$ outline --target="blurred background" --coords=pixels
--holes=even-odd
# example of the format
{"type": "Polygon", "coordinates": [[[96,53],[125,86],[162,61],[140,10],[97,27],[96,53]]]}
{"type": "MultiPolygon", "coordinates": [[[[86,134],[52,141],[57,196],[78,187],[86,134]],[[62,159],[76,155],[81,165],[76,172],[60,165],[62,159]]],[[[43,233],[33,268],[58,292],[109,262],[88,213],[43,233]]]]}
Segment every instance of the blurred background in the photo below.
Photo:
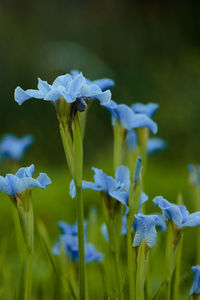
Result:
{"type": "MultiPolygon", "coordinates": [[[[6,133],[13,133],[19,136],[30,134],[34,136],[35,142],[22,161],[22,165],[35,163],[37,171],[47,172],[53,183],[46,193],[42,191],[34,191],[35,213],[44,220],[51,232],[57,232],[56,223],[60,218],[73,223],[75,216],[75,203],[68,195],[68,185],[70,178],[67,168],[58,128],[58,123],[52,104],[37,100],[28,101],[21,106],[16,103],[13,95],[15,87],[19,85],[23,88],[37,88],[37,76],[51,83],[56,76],[66,73],[73,69],[81,70],[91,80],[107,77],[114,79],[116,85],[112,90],[112,99],[119,103],[150,102],[158,102],[160,106],[154,117],[159,126],[158,136],[166,140],[168,145],[166,151],[150,156],[146,185],[146,191],[151,197],[160,194],[175,203],[178,192],[182,192],[189,209],[193,209],[189,199],[187,163],[200,163],[200,132],[199,128],[200,108],[200,20],[199,16],[200,4],[196,1],[147,1],[115,0],[103,1],[31,0],[5,1],[1,0],[0,5],[0,80],[1,98],[0,121],[0,136],[6,133]]],[[[92,179],[91,166],[99,167],[111,174],[112,162],[112,130],[109,112],[94,102],[88,115],[84,147],[85,155],[85,164],[84,179],[92,179]]],[[[87,191],[85,200],[86,216],[91,205],[101,206],[98,197],[94,199],[94,193],[87,191]]],[[[1,195],[1,209],[5,216],[9,214],[11,203],[1,195]]],[[[1,219],[1,227],[5,226],[1,219]]]]}

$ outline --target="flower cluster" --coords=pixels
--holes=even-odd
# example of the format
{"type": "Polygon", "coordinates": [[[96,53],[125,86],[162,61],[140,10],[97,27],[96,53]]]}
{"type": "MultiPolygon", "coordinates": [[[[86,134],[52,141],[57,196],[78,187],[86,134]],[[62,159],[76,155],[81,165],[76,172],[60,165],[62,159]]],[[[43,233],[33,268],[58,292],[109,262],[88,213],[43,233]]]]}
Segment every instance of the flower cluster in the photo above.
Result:
{"type": "MultiPolygon", "coordinates": [[[[69,256],[72,261],[78,261],[79,256],[78,243],[78,226],[77,222],[74,224],[69,224],[63,221],[58,223],[58,225],[62,233],[58,238],[58,240],[54,246],[53,249],[53,253],[58,256],[60,255],[61,245],[63,245],[64,246],[65,254],[69,256]]],[[[86,242],[85,245],[85,263],[87,264],[93,262],[99,262],[103,260],[105,255],[99,252],[98,252],[96,248],[92,243],[86,242]]],[[[86,230],[87,226],[87,222],[86,220],[84,224],[85,230],[85,240],[87,240],[87,235],[86,230]]]]}

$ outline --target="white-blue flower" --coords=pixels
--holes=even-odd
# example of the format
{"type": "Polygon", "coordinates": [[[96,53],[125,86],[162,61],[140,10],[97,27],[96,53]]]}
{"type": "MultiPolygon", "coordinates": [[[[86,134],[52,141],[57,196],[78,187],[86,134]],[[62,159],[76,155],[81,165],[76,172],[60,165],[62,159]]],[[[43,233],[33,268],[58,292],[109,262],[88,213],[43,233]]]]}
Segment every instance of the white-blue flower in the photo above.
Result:
{"type": "Polygon", "coordinates": [[[35,168],[33,164],[31,166],[24,168],[20,168],[15,175],[11,174],[8,174],[4,177],[0,176],[0,191],[9,195],[9,196],[13,196],[16,197],[16,195],[20,195],[22,193],[26,190],[31,189],[36,187],[44,189],[47,185],[51,184],[51,181],[49,177],[44,173],[40,173],[40,174],[36,179],[32,178],[33,173],[35,172],[35,168]]]}
{"type": "Polygon", "coordinates": [[[32,145],[33,141],[34,141],[32,136],[28,135],[24,136],[21,138],[19,138],[14,135],[10,134],[7,134],[3,136],[0,142],[0,159],[6,159],[6,158],[14,160],[20,160],[24,155],[28,148],[32,145]]]}
{"type": "Polygon", "coordinates": [[[200,295],[200,265],[196,265],[198,266],[193,266],[192,268],[194,275],[194,277],[192,287],[190,291],[190,296],[195,295],[200,295]]]}
{"type": "Polygon", "coordinates": [[[164,217],[175,223],[178,228],[190,227],[194,227],[200,225],[200,212],[196,212],[190,214],[185,205],[177,205],[168,201],[161,196],[158,196],[153,199],[154,204],[159,207],[162,211],[164,217]]]}
{"type": "Polygon", "coordinates": [[[124,104],[117,104],[115,101],[111,100],[109,104],[103,105],[110,111],[112,119],[112,123],[113,127],[115,123],[115,118],[117,119],[119,123],[123,125],[125,129],[130,130],[135,128],[146,127],[150,129],[154,134],[157,133],[157,124],[150,118],[145,114],[143,113],[134,113],[132,109],[126,105],[124,104]]]}
{"type": "Polygon", "coordinates": [[[82,73],[78,73],[77,75],[73,76],[70,74],[61,75],[56,78],[52,85],[48,84],[49,83],[38,78],[38,89],[36,90],[32,89],[24,90],[20,87],[16,87],[14,94],[15,100],[20,106],[24,102],[32,98],[41,99],[48,101],[53,101],[55,102],[61,98],[65,99],[67,103],[72,103],[79,99],[89,99],[93,98],[99,100],[101,104],[108,104],[111,98],[111,94],[110,90],[103,91],[99,86],[93,83],[88,84],[86,78],[85,78],[82,73]]]}
{"type": "MultiPolygon", "coordinates": [[[[92,168],[92,169],[95,173],[94,178],[94,182],[84,181],[83,179],[82,184],[82,188],[83,190],[87,189],[91,189],[95,191],[104,191],[111,197],[119,201],[125,205],[127,206],[129,187],[130,186],[129,169],[125,166],[119,166],[116,171],[115,175],[115,179],[112,177],[107,175],[101,170],[96,168],[92,168]]],[[[70,194],[73,199],[76,195],[76,191],[74,181],[71,181],[70,186],[70,194]]]]}

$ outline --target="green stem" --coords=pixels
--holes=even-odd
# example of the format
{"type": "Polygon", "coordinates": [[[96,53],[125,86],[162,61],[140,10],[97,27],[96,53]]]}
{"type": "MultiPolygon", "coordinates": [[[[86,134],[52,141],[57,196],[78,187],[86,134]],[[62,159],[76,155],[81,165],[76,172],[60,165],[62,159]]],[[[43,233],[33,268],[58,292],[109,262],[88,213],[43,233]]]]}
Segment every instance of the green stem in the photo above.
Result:
{"type": "Polygon", "coordinates": [[[138,251],[137,256],[137,261],[136,280],[136,300],[143,300],[144,298],[144,287],[146,276],[147,267],[148,257],[148,249],[144,242],[145,241],[143,241],[136,251],[138,251]]]}
{"type": "Polygon", "coordinates": [[[31,300],[32,283],[32,267],[33,257],[33,253],[31,252],[29,252],[28,255],[27,267],[26,276],[26,280],[25,293],[24,300],[31,300]]]}
{"type": "Polygon", "coordinates": [[[181,235],[180,241],[180,245],[177,253],[177,257],[175,273],[174,287],[173,292],[173,299],[175,300],[179,300],[181,299],[180,294],[179,285],[180,287],[180,282],[181,266],[181,262],[182,250],[182,246],[183,242],[182,239],[183,239],[181,235]]]}
{"type": "Polygon", "coordinates": [[[114,134],[114,147],[113,151],[114,163],[114,171],[116,170],[118,166],[122,164],[123,152],[123,146],[125,138],[125,130],[123,126],[118,123],[117,119],[115,119],[114,134]]]}
{"type": "Polygon", "coordinates": [[[127,226],[127,254],[128,270],[129,288],[129,298],[130,300],[134,299],[134,292],[135,294],[134,287],[134,270],[133,255],[132,238],[131,226],[127,226]]]}
{"type": "Polygon", "coordinates": [[[81,187],[76,185],[76,189],[77,197],[76,195],[77,204],[78,224],[78,235],[79,255],[79,272],[80,292],[80,300],[85,300],[86,298],[86,289],[85,270],[85,262],[84,243],[84,219],[83,204],[82,189],[82,185],[81,187]]]}

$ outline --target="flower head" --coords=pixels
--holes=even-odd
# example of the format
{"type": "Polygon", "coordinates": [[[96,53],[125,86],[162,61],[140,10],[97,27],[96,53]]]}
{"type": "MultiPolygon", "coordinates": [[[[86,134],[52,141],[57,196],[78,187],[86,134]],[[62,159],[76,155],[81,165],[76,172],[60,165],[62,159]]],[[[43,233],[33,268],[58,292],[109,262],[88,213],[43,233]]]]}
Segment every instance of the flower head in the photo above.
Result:
{"type": "MultiPolygon", "coordinates": [[[[87,84],[94,84],[100,87],[102,91],[106,91],[108,89],[112,88],[115,84],[113,80],[112,79],[106,78],[95,80],[92,81],[87,78],[86,79],[87,84]]],[[[69,73],[73,76],[71,77],[74,77],[81,73],[81,72],[77,70],[73,70],[69,73]]]]}
{"type": "Polygon", "coordinates": [[[134,103],[131,107],[134,113],[138,113],[141,114],[141,113],[146,115],[150,118],[152,118],[156,110],[158,109],[159,105],[155,103],[149,103],[145,104],[141,103],[134,103]]]}
{"type": "Polygon", "coordinates": [[[197,166],[190,164],[189,163],[188,168],[190,175],[191,182],[194,184],[195,188],[196,187],[200,185],[200,166],[196,165],[197,166]]]}
{"type": "MultiPolygon", "coordinates": [[[[78,243],[78,239],[77,222],[74,224],[69,224],[65,222],[59,222],[59,227],[61,228],[62,234],[58,237],[58,241],[56,243],[53,248],[53,253],[56,255],[60,255],[60,252],[61,244],[64,246],[65,254],[69,256],[72,261],[78,261],[79,254],[78,243]]],[[[85,245],[85,263],[87,264],[91,262],[98,262],[103,260],[104,258],[104,254],[98,252],[95,246],[91,243],[86,242],[85,245]]],[[[85,232],[87,225],[87,221],[85,221],[85,232]]],[[[87,238],[85,235],[85,239],[87,238]]]]}
{"type": "Polygon", "coordinates": [[[161,196],[158,196],[153,199],[154,204],[159,207],[162,211],[164,217],[175,223],[178,228],[191,227],[197,226],[200,225],[200,212],[196,212],[190,214],[187,209],[184,205],[178,205],[169,202],[161,196]]]}
{"type": "Polygon", "coordinates": [[[119,123],[123,125],[125,129],[130,130],[134,128],[146,127],[150,129],[154,134],[157,132],[157,124],[152,120],[145,114],[141,113],[142,114],[135,114],[131,108],[124,104],[120,104],[118,105],[115,101],[111,100],[109,104],[104,105],[110,112],[111,114],[113,127],[115,123],[115,119],[117,119],[119,123]]]}
{"type": "Polygon", "coordinates": [[[20,160],[23,156],[29,147],[32,145],[33,141],[33,137],[29,135],[19,138],[14,135],[10,134],[5,134],[0,142],[0,158],[3,159],[10,158],[8,159],[16,160],[20,160]]]}
{"type": "Polygon", "coordinates": [[[192,287],[190,291],[190,296],[195,295],[200,295],[200,265],[196,265],[198,266],[193,266],[192,269],[194,274],[194,278],[192,287]]]}
{"type": "Polygon", "coordinates": [[[51,183],[51,181],[48,176],[44,173],[40,173],[40,174],[36,179],[32,178],[33,172],[34,174],[35,168],[33,164],[28,167],[24,168],[20,168],[15,175],[11,174],[8,174],[4,177],[0,176],[0,191],[5,193],[16,198],[17,195],[21,195],[24,191],[29,190],[35,187],[45,189],[45,187],[51,183]]]}
{"type": "MultiPolygon", "coordinates": [[[[82,188],[85,189],[91,189],[95,191],[102,191],[106,192],[109,196],[119,201],[125,205],[127,205],[128,198],[128,194],[130,183],[129,174],[129,170],[127,167],[123,166],[119,166],[116,171],[115,175],[115,179],[112,177],[107,175],[101,170],[96,168],[92,168],[92,169],[95,173],[94,178],[94,182],[82,181],[82,188]]],[[[73,199],[76,195],[76,191],[74,181],[71,181],[70,186],[70,194],[73,199]]]]}
{"type": "Polygon", "coordinates": [[[58,99],[64,98],[67,103],[72,103],[78,101],[78,102],[83,101],[86,107],[87,101],[92,98],[98,99],[101,104],[108,104],[111,98],[111,94],[109,90],[104,91],[97,85],[93,83],[87,83],[86,79],[81,72],[77,74],[73,75],[67,74],[59,76],[55,79],[52,85],[48,84],[49,83],[38,78],[38,90],[29,89],[24,91],[21,87],[17,87],[14,94],[16,102],[20,105],[31,98],[42,99],[46,101],[52,101],[56,103],[58,99]]]}

